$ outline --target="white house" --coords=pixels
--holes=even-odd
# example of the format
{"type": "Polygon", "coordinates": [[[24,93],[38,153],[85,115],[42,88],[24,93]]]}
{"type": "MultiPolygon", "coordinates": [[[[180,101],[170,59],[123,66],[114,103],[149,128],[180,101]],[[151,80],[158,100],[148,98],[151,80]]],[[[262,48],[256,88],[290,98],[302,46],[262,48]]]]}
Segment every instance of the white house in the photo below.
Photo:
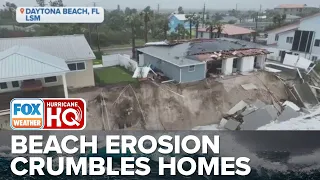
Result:
{"type": "Polygon", "coordinates": [[[95,56],[84,36],[85,35],[70,35],[66,36],[56,36],[34,37],[10,38],[0,38],[0,93],[22,90],[24,83],[37,81],[40,87],[47,87],[63,85],[65,96],[68,97],[68,93],[67,88],[81,88],[95,85],[93,69],[93,62],[95,56]]]}
{"type": "Polygon", "coordinates": [[[276,12],[283,14],[291,14],[295,15],[303,12],[304,8],[308,7],[307,6],[306,4],[282,4],[280,5],[275,8],[274,8],[276,12]]]}
{"type": "Polygon", "coordinates": [[[279,51],[278,52],[274,52],[283,58],[279,58],[283,60],[285,53],[289,53],[297,55],[314,61],[320,59],[320,13],[304,18],[302,18],[299,22],[278,28],[267,32],[268,36],[267,41],[267,45],[271,46],[279,51]]]}

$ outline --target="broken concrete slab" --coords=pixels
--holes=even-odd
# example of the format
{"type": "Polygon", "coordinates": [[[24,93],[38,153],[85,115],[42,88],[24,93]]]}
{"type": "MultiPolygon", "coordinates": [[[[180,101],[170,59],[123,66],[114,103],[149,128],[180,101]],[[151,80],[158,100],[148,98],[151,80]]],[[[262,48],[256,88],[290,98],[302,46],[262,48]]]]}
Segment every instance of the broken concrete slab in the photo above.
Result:
{"type": "Polygon", "coordinates": [[[296,94],[298,95],[299,99],[303,103],[306,108],[307,106],[307,104],[315,105],[319,103],[318,99],[317,98],[312,91],[311,88],[308,83],[302,83],[300,84],[298,83],[294,85],[294,89],[296,94]]]}
{"type": "Polygon", "coordinates": [[[250,83],[249,84],[245,84],[241,85],[245,90],[253,90],[258,89],[257,86],[253,85],[255,84],[250,83]]]}
{"type": "Polygon", "coordinates": [[[262,108],[266,110],[267,110],[267,111],[270,115],[272,118],[272,120],[275,120],[278,116],[278,112],[273,105],[268,105],[262,108]]]}
{"type": "Polygon", "coordinates": [[[226,124],[228,121],[227,119],[223,118],[222,118],[219,125],[220,128],[224,128],[226,124]]]}
{"type": "Polygon", "coordinates": [[[272,117],[266,109],[259,109],[254,112],[248,115],[243,117],[243,122],[240,127],[241,130],[256,130],[260,127],[270,123],[272,121],[272,117]]]}
{"type": "Polygon", "coordinates": [[[300,107],[297,106],[297,105],[290,101],[285,101],[282,105],[283,107],[288,106],[292,108],[292,109],[296,111],[300,111],[300,107]]]}
{"type": "Polygon", "coordinates": [[[267,105],[263,102],[259,100],[256,100],[256,102],[252,104],[252,105],[258,109],[259,109],[266,106],[267,105]]]}
{"type": "Polygon", "coordinates": [[[238,121],[231,119],[229,119],[225,125],[224,128],[230,130],[237,130],[239,126],[241,123],[238,121]]]}
{"type": "Polygon", "coordinates": [[[248,106],[248,104],[241,100],[240,102],[239,102],[232,108],[227,112],[228,115],[232,115],[239,111],[244,109],[244,108],[248,106]]]}
{"type": "Polygon", "coordinates": [[[284,110],[283,111],[280,115],[277,120],[279,121],[279,122],[288,120],[292,118],[294,118],[300,116],[300,114],[301,113],[297,112],[289,106],[285,106],[284,110]]]}
{"type": "Polygon", "coordinates": [[[255,111],[256,109],[251,107],[250,108],[246,108],[245,111],[244,111],[240,114],[243,116],[245,116],[255,111]]]}

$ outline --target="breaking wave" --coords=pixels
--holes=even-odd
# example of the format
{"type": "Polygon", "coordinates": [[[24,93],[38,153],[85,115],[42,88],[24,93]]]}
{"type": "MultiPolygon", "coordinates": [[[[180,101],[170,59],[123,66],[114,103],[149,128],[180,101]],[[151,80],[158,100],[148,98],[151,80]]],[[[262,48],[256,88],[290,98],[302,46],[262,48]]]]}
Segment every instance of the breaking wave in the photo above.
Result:
{"type": "Polygon", "coordinates": [[[317,106],[316,106],[311,109],[310,110],[311,113],[305,113],[302,115],[298,117],[282,122],[273,122],[269,124],[263,126],[257,129],[260,130],[320,130],[320,105],[319,105],[317,106]]]}

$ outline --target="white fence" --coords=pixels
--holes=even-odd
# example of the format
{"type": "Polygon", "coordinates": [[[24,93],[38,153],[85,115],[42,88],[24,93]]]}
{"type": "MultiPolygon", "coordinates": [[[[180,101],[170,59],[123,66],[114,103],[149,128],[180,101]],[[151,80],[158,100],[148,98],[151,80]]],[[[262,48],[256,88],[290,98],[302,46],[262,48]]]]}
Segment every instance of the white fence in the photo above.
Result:
{"type": "Polygon", "coordinates": [[[132,60],[129,55],[124,55],[116,54],[114,55],[106,55],[102,56],[102,66],[105,67],[118,66],[118,65],[123,67],[129,70],[130,71],[134,72],[137,66],[138,66],[136,61],[132,60]]]}

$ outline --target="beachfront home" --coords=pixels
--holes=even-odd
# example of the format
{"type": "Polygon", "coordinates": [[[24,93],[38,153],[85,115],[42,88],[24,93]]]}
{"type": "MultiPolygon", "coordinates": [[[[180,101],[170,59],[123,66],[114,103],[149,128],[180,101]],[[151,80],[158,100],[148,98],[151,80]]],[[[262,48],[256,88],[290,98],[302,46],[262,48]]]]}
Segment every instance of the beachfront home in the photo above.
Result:
{"type": "Polygon", "coordinates": [[[67,35],[65,36],[55,36],[33,37],[9,38],[0,38],[0,93],[16,91],[32,91],[33,89],[40,90],[43,88],[48,87],[63,86],[64,96],[68,98],[68,88],[78,88],[94,86],[93,60],[96,58],[84,35],[67,35]]]}
{"type": "Polygon", "coordinates": [[[218,74],[230,75],[234,72],[239,72],[243,73],[252,71],[256,68],[264,68],[264,64],[268,51],[265,50],[250,44],[250,42],[246,42],[246,44],[240,44],[237,40],[215,39],[195,39],[195,40],[157,45],[152,45],[141,48],[137,50],[139,55],[138,60],[139,65],[151,66],[154,71],[159,71],[161,72],[170,79],[178,83],[187,83],[202,80],[211,75],[218,74]]]}
{"type": "Polygon", "coordinates": [[[267,44],[278,50],[274,53],[279,55],[280,59],[284,60],[283,59],[286,53],[290,53],[315,61],[320,59],[320,13],[300,19],[300,21],[296,23],[284,26],[271,30],[267,32],[268,36],[267,40],[267,44]]]}

